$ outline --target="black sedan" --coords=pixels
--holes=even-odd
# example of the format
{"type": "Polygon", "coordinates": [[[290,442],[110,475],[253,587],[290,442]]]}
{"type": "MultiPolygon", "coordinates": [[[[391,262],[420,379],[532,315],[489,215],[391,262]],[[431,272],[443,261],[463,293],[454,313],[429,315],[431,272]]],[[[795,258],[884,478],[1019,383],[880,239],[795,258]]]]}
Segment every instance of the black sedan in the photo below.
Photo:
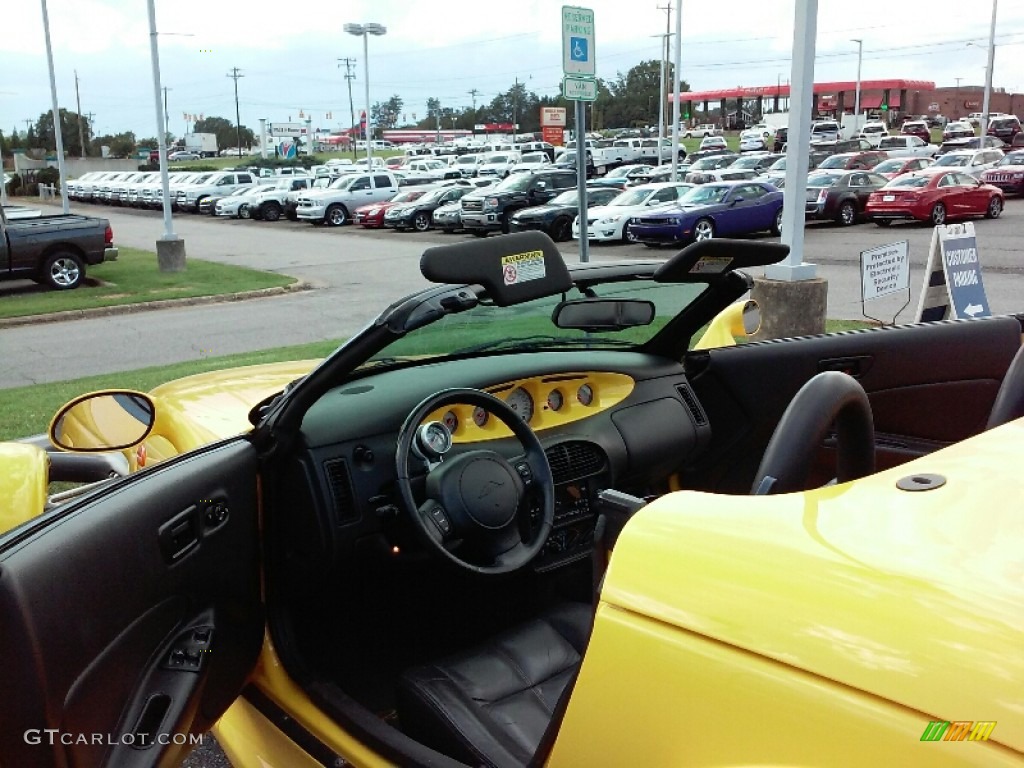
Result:
{"type": "Polygon", "coordinates": [[[388,209],[384,216],[383,225],[401,231],[411,228],[420,232],[429,230],[433,225],[433,212],[440,206],[460,199],[469,192],[478,191],[475,186],[455,186],[439,187],[408,203],[396,205],[388,209]]]}
{"type": "MultiPolygon", "coordinates": [[[[572,238],[572,223],[578,212],[578,192],[574,189],[565,191],[544,205],[526,208],[517,212],[511,217],[509,227],[511,232],[530,230],[540,230],[546,232],[556,241],[566,241],[572,238]]],[[[621,193],[621,189],[609,187],[587,187],[587,207],[606,205],[621,193]]]]}
{"type": "Polygon", "coordinates": [[[889,179],[869,171],[818,171],[810,175],[807,181],[805,213],[808,220],[832,220],[841,225],[846,226],[856,223],[858,219],[863,218],[866,203],[871,193],[886,185],[889,179]]]}

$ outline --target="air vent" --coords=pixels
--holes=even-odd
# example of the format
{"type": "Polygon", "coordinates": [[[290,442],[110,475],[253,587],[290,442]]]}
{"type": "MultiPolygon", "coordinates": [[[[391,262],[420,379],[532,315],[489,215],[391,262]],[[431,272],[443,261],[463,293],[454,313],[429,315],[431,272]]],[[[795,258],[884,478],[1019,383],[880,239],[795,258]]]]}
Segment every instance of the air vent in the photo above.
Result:
{"type": "Polygon", "coordinates": [[[545,451],[556,485],[596,474],[605,467],[605,457],[601,449],[591,443],[579,441],[574,441],[553,446],[545,451]]]}
{"type": "Polygon", "coordinates": [[[324,463],[324,467],[331,493],[339,525],[353,521],[359,516],[355,505],[351,482],[345,460],[335,459],[324,463]]]}
{"type": "Polygon", "coordinates": [[[695,394],[687,384],[677,386],[677,390],[692,415],[694,422],[697,426],[703,426],[707,424],[707,417],[695,394]]]}

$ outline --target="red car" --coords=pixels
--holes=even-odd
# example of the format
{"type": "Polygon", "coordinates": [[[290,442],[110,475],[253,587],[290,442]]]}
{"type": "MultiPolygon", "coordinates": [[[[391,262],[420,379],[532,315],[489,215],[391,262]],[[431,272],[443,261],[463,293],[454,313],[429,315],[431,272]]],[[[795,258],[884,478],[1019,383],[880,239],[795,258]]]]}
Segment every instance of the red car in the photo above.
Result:
{"type": "Polygon", "coordinates": [[[400,192],[390,200],[361,206],[355,210],[355,222],[367,228],[382,228],[386,211],[394,205],[414,201],[427,192],[430,188],[424,187],[400,192]]]}
{"type": "Polygon", "coordinates": [[[931,140],[931,132],[926,122],[919,120],[905,122],[901,129],[901,133],[905,135],[912,135],[917,136],[929,144],[931,140]]]}
{"type": "Polygon", "coordinates": [[[1000,188],[1006,193],[1024,194],[1024,151],[1016,150],[1006,155],[992,168],[984,172],[981,177],[983,182],[1000,188]]]}
{"type": "Polygon", "coordinates": [[[891,180],[898,176],[923,169],[931,165],[933,161],[932,158],[920,157],[898,157],[888,159],[880,163],[873,168],[872,172],[882,176],[891,180]]]}
{"type": "Polygon", "coordinates": [[[825,159],[818,165],[817,170],[870,170],[888,158],[887,152],[876,150],[849,152],[831,155],[825,159]]]}
{"type": "Polygon", "coordinates": [[[1001,214],[1004,204],[1004,193],[998,188],[984,183],[958,170],[952,170],[934,173],[912,173],[898,176],[881,189],[870,194],[864,214],[879,226],[888,226],[894,220],[913,219],[939,225],[950,219],[977,216],[996,218],[1001,214]]]}

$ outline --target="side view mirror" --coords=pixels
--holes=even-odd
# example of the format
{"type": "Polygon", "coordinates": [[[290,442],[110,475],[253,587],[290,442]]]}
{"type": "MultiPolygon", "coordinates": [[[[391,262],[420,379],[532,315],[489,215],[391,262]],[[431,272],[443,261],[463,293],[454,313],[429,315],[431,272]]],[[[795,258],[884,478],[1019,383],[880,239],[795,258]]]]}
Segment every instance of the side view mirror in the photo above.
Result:
{"type": "Polygon", "coordinates": [[[754,299],[735,303],[727,307],[716,315],[712,320],[704,333],[694,346],[694,350],[708,349],[735,345],[738,338],[749,337],[760,331],[761,321],[760,307],[754,299]]]}
{"type": "Polygon", "coordinates": [[[742,202],[746,199],[741,196],[733,198],[732,203],[734,205],[742,202]]]}
{"type": "Polygon", "coordinates": [[[64,450],[79,452],[92,452],[122,450],[136,445],[148,436],[155,422],[155,404],[147,394],[129,390],[110,390],[87,394],[68,403],[56,414],[50,425],[49,436],[53,445],[64,450]]]}

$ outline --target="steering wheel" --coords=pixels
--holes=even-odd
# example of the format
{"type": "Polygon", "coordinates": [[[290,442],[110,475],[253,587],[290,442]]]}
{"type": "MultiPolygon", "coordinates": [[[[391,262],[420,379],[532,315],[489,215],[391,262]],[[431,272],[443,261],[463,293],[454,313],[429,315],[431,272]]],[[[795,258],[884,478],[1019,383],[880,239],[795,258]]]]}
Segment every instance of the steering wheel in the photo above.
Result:
{"type": "MultiPolygon", "coordinates": [[[[460,388],[443,390],[426,398],[407,417],[400,430],[396,453],[396,464],[399,492],[416,529],[431,548],[454,564],[472,572],[488,575],[506,573],[522,568],[540,552],[552,529],[554,518],[554,482],[549,463],[539,440],[533,431],[511,407],[497,397],[476,389],[460,388]],[[523,453],[510,460],[493,450],[472,449],[447,457],[444,451],[429,458],[428,471],[425,481],[425,501],[418,503],[414,497],[409,468],[410,455],[415,443],[419,452],[424,453],[420,427],[428,415],[439,408],[456,403],[480,406],[507,426],[523,448],[523,453]],[[530,492],[539,495],[541,507],[541,524],[530,542],[524,541],[523,514],[528,514],[524,500],[530,492]],[[478,565],[455,551],[470,550],[490,564],[478,565]]],[[[445,434],[435,430],[433,437],[443,439],[445,434]]]]}

